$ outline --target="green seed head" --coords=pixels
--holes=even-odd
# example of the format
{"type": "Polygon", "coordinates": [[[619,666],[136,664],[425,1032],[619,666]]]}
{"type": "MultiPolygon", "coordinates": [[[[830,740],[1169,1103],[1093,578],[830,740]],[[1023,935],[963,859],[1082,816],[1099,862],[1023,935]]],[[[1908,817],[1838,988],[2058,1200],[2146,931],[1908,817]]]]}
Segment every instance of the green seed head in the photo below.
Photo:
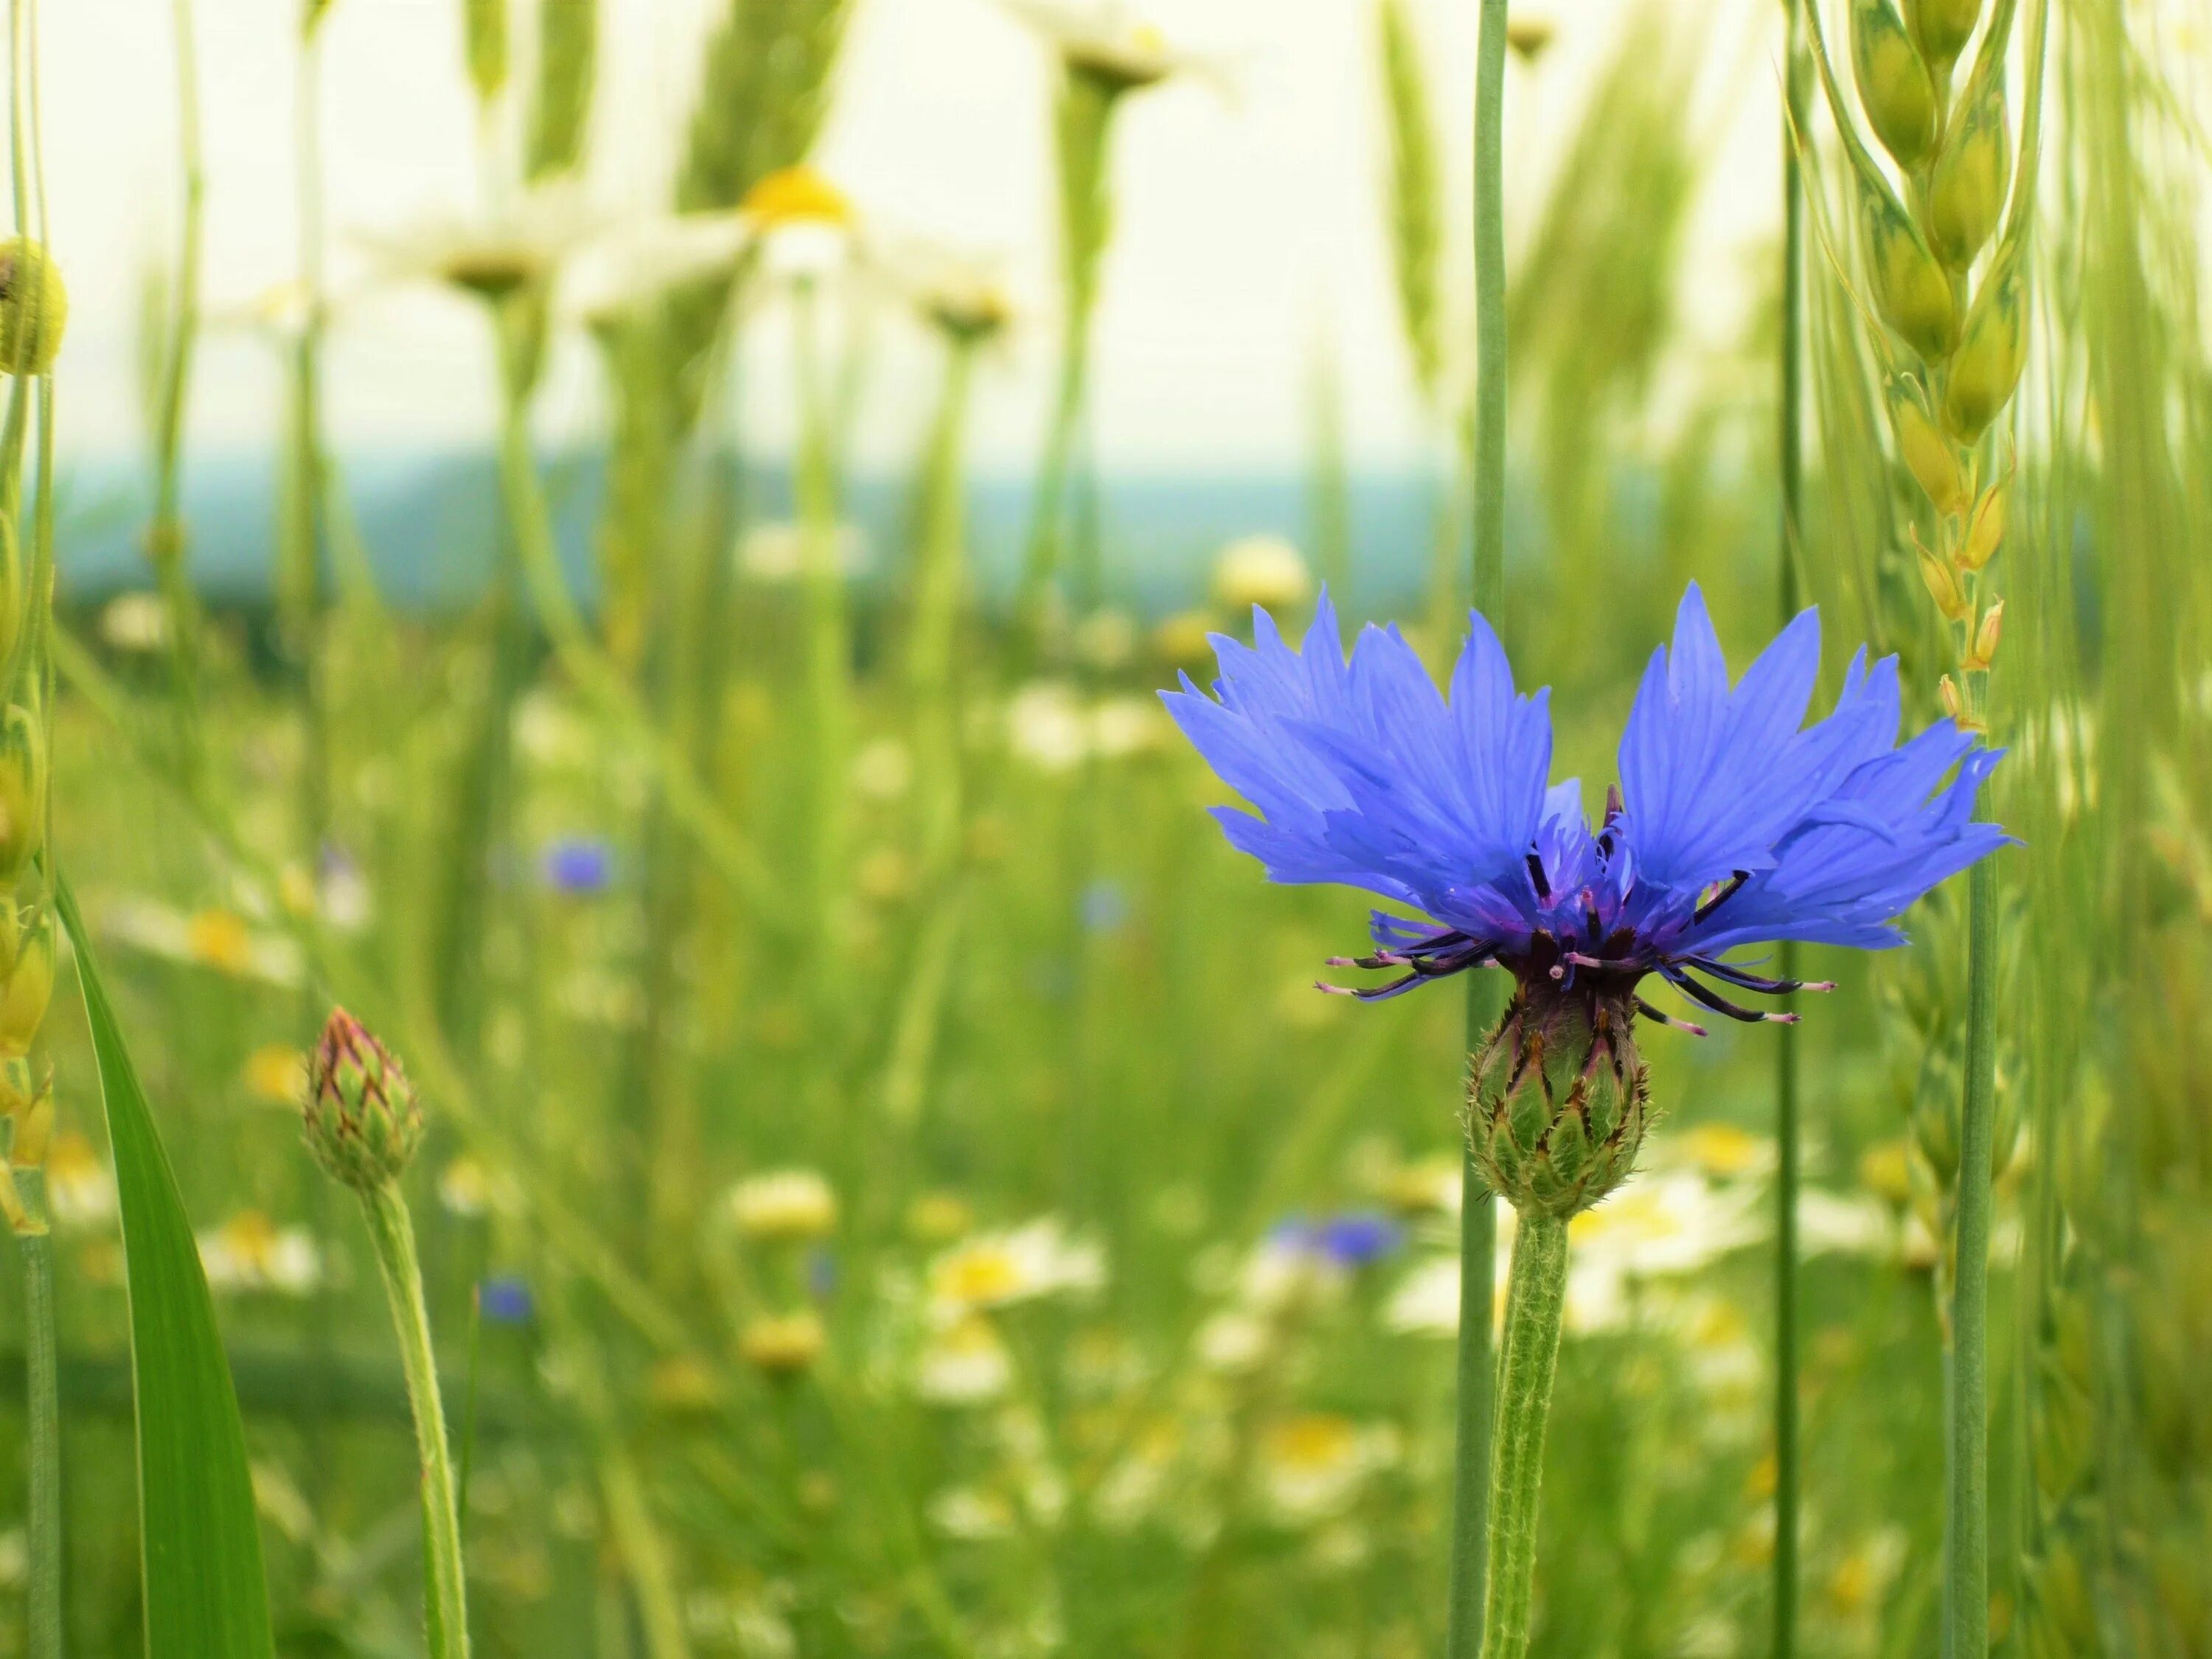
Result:
{"type": "Polygon", "coordinates": [[[1907,12],[1914,35],[1925,58],[1939,79],[1946,80],[1980,19],[1981,0],[1907,0],[1907,12]]]}
{"type": "Polygon", "coordinates": [[[16,375],[44,374],[52,368],[62,340],[68,313],[67,295],[57,266],[40,243],[21,238],[0,245],[0,372],[16,375]]]}
{"type": "Polygon", "coordinates": [[[2025,260],[2018,257],[2016,246],[2009,240],[1994,261],[1972,307],[1959,350],[1946,382],[1943,413],[1946,428],[1963,444],[1976,441],[2013,397],[2025,365],[2027,284],[2025,260]]]}
{"type": "Polygon", "coordinates": [[[1888,0],[1857,0],[1853,8],[1851,42],[1854,69],[1863,105],[1879,139],[1900,166],[1908,169],[1918,165],[1935,143],[1938,123],[1935,89],[1930,76],[1900,17],[1888,0]]]}
{"type": "Polygon", "coordinates": [[[56,971],[57,937],[53,915],[43,907],[16,908],[12,902],[0,898],[0,1059],[16,1060],[27,1055],[40,1028],[53,990],[56,971]]]}
{"type": "Polygon", "coordinates": [[[303,1117],[306,1144],[319,1164],[339,1182],[362,1193],[371,1192],[396,1180],[405,1169],[422,1139],[422,1120],[412,1086],[397,1059],[365,1027],[342,1008],[331,1015],[310,1061],[303,1117]]]}
{"type": "Polygon", "coordinates": [[[1863,178],[1861,193],[1871,297],[1876,312],[1925,362],[1936,362],[1948,357],[1957,338],[1957,321],[1949,278],[1911,217],[1887,188],[1863,178]]]}
{"type": "Polygon", "coordinates": [[[1953,270],[1963,270],[1970,266],[1998,225],[2009,180],[2011,154],[2002,75],[1977,76],[1931,175],[1926,204],[1926,221],[1931,247],[1953,270]]]}
{"type": "Polygon", "coordinates": [[[1591,1206],[1619,1186],[1633,1169],[1649,1115],[1648,1073],[1633,1041],[1633,1007],[1627,997],[1579,988],[1564,992],[1547,984],[1523,987],[1475,1060],[1467,1121],[1473,1154],[1487,1183],[1522,1212],[1565,1218],[1591,1206]]]}

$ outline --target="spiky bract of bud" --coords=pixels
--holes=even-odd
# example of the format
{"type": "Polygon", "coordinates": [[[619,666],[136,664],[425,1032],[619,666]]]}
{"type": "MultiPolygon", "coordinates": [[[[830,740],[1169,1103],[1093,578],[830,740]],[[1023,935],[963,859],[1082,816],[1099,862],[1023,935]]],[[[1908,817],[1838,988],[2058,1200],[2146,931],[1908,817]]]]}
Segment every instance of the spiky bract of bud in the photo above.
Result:
{"type": "Polygon", "coordinates": [[[1935,89],[1925,64],[1890,0],[1856,0],[1852,14],[1851,48],[1854,69],[1865,112],[1881,142],[1901,167],[1909,169],[1919,164],[1933,146],[1940,125],[1935,89]]]}
{"type": "Polygon", "coordinates": [[[337,1181],[358,1192],[369,1194],[397,1180],[411,1159],[422,1137],[422,1120],[412,1085],[398,1060],[355,1018],[341,1008],[333,1010],[310,1060],[303,1114],[305,1142],[318,1163],[337,1181]]]}
{"type": "Polygon", "coordinates": [[[1475,1058],[1467,1122],[1473,1156],[1487,1184],[1522,1212],[1565,1218],[1593,1206],[1623,1182],[1634,1166],[1649,1117],[1649,1077],[1634,1041],[1633,996],[1583,984],[1567,989],[1534,980],[1524,981],[1502,1021],[1475,1058]]]}
{"type": "Polygon", "coordinates": [[[68,314],[67,294],[56,264],[40,243],[20,237],[0,246],[0,374],[39,375],[51,369],[62,341],[68,314]]]}

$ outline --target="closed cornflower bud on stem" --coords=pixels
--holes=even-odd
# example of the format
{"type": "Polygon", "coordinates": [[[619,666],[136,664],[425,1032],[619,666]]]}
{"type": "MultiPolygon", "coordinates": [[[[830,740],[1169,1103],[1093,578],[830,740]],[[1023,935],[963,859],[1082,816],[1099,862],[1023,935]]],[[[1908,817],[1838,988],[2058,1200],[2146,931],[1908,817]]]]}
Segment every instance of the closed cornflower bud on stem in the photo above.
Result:
{"type": "Polygon", "coordinates": [[[467,1659],[470,1649],[462,1552],[453,1468],[411,1218],[397,1182],[422,1139],[422,1120],[412,1087],[396,1058],[350,1013],[335,1009],[310,1060],[304,1113],[307,1144],[319,1164],[359,1196],[393,1322],[417,1441],[424,1532],[425,1598],[430,1659],[467,1659]]]}
{"type": "Polygon", "coordinates": [[[1540,975],[1527,980],[1473,1066],[1468,1127],[1475,1162],[1493,1189],[1522,1212],[1566,1218],[1596,1203],[1620,1184],[1633,1167],[1647,1122],[1649,1094],[1646,1069],[1633,1040],[1634,1006],[1626,990],[1607,990],[1592,980],[1566,992],[1540,975]]]}
{"type": "Polygon", "coordinates": [[[374,1036],[343,1008],[331,1013],[310,1060],[304,1115],[305,1139],[310,1152],[327,1173],[354,1191],[368,1194],[398,1180],[420,1144],[423,1124],[412,1085],[399,1063],[374,1036]]]}

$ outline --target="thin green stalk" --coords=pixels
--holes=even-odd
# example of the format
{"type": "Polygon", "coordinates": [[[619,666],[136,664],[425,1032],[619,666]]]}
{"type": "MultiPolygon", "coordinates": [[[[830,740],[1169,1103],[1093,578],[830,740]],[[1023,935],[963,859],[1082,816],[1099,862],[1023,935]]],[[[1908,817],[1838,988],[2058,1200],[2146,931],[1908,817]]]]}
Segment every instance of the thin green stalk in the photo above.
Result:
{"type": "Polygon", "coordinates": [[[59,1659],[64,1650],[63,1613],[63,1535],[54,1262],[52,1237],[46,1227],[44,1170],[35,1166],[19,1166],[10,1170],[23,1215],[15,1227],[22,1269],[26,1383],[27,1542],[28,1577],[26,1588],[29,1659],[59,1659]]]}
{"type": "Polygon", "coordinates": [[[1970,872],[1968,1018],[1957,1210],[1949,1434],[1952,1452],[1948,1516],[1950,1539],[1945,1652],[1952,1656],[1980,1656],[1988,1650],[1989,1597],[1988,1533],[1987,1301],[1995,1097],[1996,870],[1991,861],[1984,859],[1970,872]]]}
{"type": "Polygon", "coordinates": [[[1483,1659],[1522,1659],[1529,1640],[1540,1478],[1550,1403],[1563,1320],[1568,1255],[1567,1222],[1561,1218],[1523,1212],[1516,1231],[1498,1370],[1492,1468],[1488,1579],[1480,1653],[1483,1659]]]}
{"type": "Polygon", "coordinates": [[[788,908],[779,885],[749,841],[732,825],[684,753],[659,730],[634,690],[598,647],[561,571],[549,510],[530,445],[526,392],[510,379],[503,394],[500,444],[500,472],[504,504],[520,568],[538,615],[562,665],[609,718],[623,726],[658,776],[672,813],[760,918],[774,926],[786,921],[788,908]]]}
{"type": "Polygon", "coordinates": [[[850,647],[843,574],[839,567],[836,488],[832,428],[820,373],[818,296],[811,281],[802,281],[793,295],[797,345],[797,392],[801,422],[794,477],[794,494],[799,527],[805,611],[805,685],[808,744],[805,936],[817,954],[816,989],[826,994],[835,982],[834,914],[843,867],[846,751],[849,723],[850,647]]]}
{"type": "Polygon", "coordinates": [[[363,1212],[391,1310],[416,1434],[425,1534],[426,1592],[433,1659],[467,1659],[469,1644],[465,1583],[454,1480],[412,1224],[404,1200],[394,1185],[388,1183],[362,1193],[363,1212]]]}
{"type": "Polygon", "coordinates": [[[178,148],[180,198],[173,284],[161,341],[163,355],[155,419],[155,502],[145,544],[161,589],[168,627],[168,650],[178,743],[186,766],[199,765],[198,698],[198,607],[186,571],[186,539],[180,504],[184,416],[199,317],[199,292],[204,188],[195,38],[191,0],[173,0],[173,11],[178,90],[178,148]]]}
{"type": "Polygon", "coordinates": [[[1063,240],[1064,313],[1059,378],[1031,507],[1015,619],[1032,647],[1042,628],[1043,606],[1062,560],[1064,514],[1088,385],[1091,321],[1097,295],[1098,266],[1111,226],[1109,153],[1112,119],[1120,94],[1092,76],[1069,73],[1060,94],[1056,124],[1063,240]]]}
{"type": "MultiPolygon", "coordinates": [[[[1505,271],[1503,210],[1503,106],[1507,15],[1506,0],[1482,0],[1478,46],[1474,142],[1474,211],[1476,376],[1471,486],[1473,514],[1472,593],[1475,607],[1495,620],[1503,600],[1505,466],[1505,271]]],[[[1495,1203],[1475,1167],[1471,1147],[1463,1152],[1461,1307],[1458,1335],[1455,1472],[1447,1637],[1447,1659],[1473,1659],[1481,1650],[1482,1617],[1492,1544],[1487,1534],[1492,1518],[1483,1482],[1493,1460],[1491,1340],[1496,1238],[1495,1203]]],[[[1467,1050],[1476,1053],[1495,1011],[1495,995],[1483,974],[1470,975],[1467,1050]]]]}
{"type": "MultiPolygon", "coordinates": [[[[1797,1206],[1800,1182],[1799,1079],[1796,1027],[1785,1025],[1779,1030],[1776,1056],[1777,1219],[1774,1431],[1776,1463],[1775,1545],[1772,1560],[1773,1654],[1776,1659],[1793,1659],[1797,1620],[1800,1466],[1797,1206]]],[[[1810,82],[1801,0],[1784,0],[1786,52],[1783,143],[1784,213],[1778,422],[1780,619],[1785,626],[1802,605],[1799,569],[1802,523],[1805,279],[1804,261],[1805,190],[1799,143],[1806,125],[1810,82]]],[[[1796,979],[1797,946],[1785,942],[1780,948],[1779,977],[1796,979]]]]}

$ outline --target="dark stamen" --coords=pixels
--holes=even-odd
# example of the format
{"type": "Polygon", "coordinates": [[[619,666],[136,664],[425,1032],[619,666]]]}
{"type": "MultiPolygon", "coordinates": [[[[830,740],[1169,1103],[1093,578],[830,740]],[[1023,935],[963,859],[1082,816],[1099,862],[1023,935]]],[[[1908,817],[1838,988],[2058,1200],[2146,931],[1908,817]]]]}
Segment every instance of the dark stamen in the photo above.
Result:
{"type": "Polygon", "coordinates": [[[1668,1014],[1639,996],[1633,999],[1634,1006],[1641,1014],[1660,1024],[1683,1030],[1700,1038],[1710,1035],[1705,1028],[1668,1014]]]}
{"type": "Polygon", "coordinates": [[[1683,958],[1684,963],[1745,990],[1772,995],[1786,994],[1799,991],[1828,992],[1835,989],[1835,981],[1809,981],[1768,977],[1752,974],[1739,967],[1707,957],[1683,958]]]}
{"type": "Polygon", "coordinates": [[[1794,1012],[1765,1012],[1747,1009],[1730,1001],[1692,979],[1678,965],[1669,964],[1662,967],[1661,974],[1685,994],[1713,1011],[1744,1023],[1796,1024],[1801,1018],[1794,1012]]]}
{"type": "Polygon", "coordinates": [[[1698,906],[1692,917],[1692,925],[1702,922],[1744,885],[1749,878],[1749,872],[1738,870],[1709,897],[1698,906]]]}
{"type": "Polygon", "coordinates": [[[1547,902],[1551,896],[1551,889],[1539,854],[1532,850],[1526,855],[1525,863],[1540,902],[1547,902]]]}

